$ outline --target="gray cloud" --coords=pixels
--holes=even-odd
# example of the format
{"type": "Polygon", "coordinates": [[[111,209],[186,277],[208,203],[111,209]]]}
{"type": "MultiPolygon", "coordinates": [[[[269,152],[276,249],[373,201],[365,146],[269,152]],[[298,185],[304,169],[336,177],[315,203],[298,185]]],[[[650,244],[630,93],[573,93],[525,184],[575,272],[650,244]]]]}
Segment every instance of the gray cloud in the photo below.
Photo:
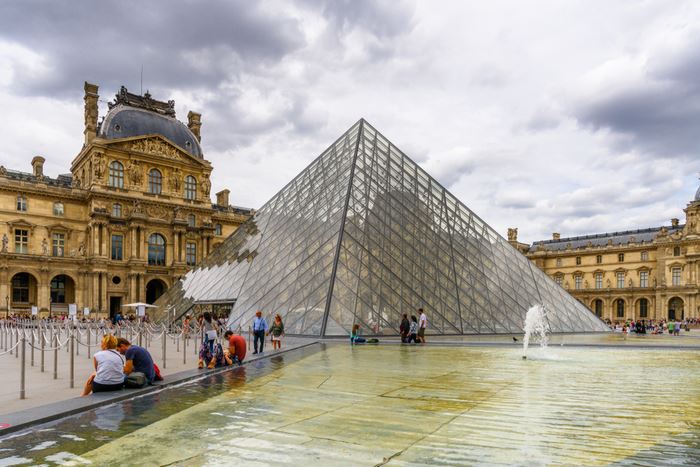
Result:
{"type": "Polygon", "coordinates": [[[658,157],[696,157],[700,147],[697,136],[700,125],[700,83],[697,78],[700,71],[700,34],[695,34],[684,48],[677,53],[651,56],[642,66],[639,82],[633,80],[627,85],[619,85],[619,80],[625,77],[611,77],[612,83],[601,82],[599,95],[585,97],[573,110],[575,116],[584,125],[595,130],[607,129],[613,133],[618,148],[622,150],[635,150],[658,157]],[[610,84],[611,92],[606,92],[606,84],[610,84]]]}

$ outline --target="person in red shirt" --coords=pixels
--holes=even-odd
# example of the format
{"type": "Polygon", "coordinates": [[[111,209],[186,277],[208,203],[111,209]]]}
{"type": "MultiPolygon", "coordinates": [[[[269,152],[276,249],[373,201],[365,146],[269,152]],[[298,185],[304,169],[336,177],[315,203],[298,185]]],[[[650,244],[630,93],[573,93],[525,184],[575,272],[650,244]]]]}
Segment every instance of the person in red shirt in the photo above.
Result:
{"type": "Polygon", "coordinates": [[[228,340],[229,344],[229,353],[232,359],[235,357],[235,359],[241,365],[246,355],[246,343],[245,339],[241,336],[233,333],[233,332],[229,330],[225,332],[224,337],[228,340]]]}

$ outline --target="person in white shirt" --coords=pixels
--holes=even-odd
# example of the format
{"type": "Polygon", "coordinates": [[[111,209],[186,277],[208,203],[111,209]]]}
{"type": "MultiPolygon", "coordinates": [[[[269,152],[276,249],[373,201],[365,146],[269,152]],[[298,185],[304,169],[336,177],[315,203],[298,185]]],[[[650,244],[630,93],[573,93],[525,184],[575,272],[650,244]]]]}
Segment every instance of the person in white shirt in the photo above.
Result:
{"type": "Polygon", "coordinates": [[[422,308],[419,308],[419,327],[417,336],[419,341],[424,344],[426,343],[425,336],[425,331],[427,327],[427,318],[422,308]]]}
{"type": "Polygon", "coordinates": [[[95,371],[88,379],[85,385],[82,395],[86,396],[92,393],[121,390],[123,388],[125,376],[123,371],[124,367],[124,360],[116,349],[117,345],[117,338],[110,334],[103,336],[101,344],[102,350],[98,352],[93,356],[93,360],[95,371]]]}

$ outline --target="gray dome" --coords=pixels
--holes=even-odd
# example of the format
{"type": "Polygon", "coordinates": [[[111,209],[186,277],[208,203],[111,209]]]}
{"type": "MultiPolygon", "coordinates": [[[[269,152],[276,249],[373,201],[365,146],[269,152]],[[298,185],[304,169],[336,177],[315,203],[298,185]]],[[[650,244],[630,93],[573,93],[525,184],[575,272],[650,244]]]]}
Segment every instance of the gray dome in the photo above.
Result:
{"type": "Polygon", "coordinates": [[[106,139],[116,139],[155,134],[163,136],[194,157],[203,158],[200,144],[195,136],[186,125],[174,118],[143,109],[118,104],[109,111],[101,125],[99,136],[106,139]]]}
{"type": "Polygon", "coordinates": [[[694,201],[700,201],[700,186],[696,192],[694,199],[694,201]]]}

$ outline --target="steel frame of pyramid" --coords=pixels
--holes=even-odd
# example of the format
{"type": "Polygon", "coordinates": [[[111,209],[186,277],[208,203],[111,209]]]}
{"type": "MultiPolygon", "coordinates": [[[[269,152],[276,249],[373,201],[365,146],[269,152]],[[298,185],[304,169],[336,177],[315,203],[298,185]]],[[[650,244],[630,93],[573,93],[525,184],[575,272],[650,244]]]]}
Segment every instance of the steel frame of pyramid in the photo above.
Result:
{"type": "Polygon", "coordinates": [[[354,323],[360,324],[366,335],[397,335],[401,314],[416,315],[416,308],[425,308],[429,323],[427,333],[448,335],[522,333],[526,310],[534,304],[544,304],[552,332],[606,332],[610,328],[512,247],[491,228],[370,125],[361,119],[280,191],[188,275],[166,293],[157,303],[171,318],[180,316],[195,304],[226,304],[232,308],[228,327],[247,329],[257,309],[271,317],[278,313],[284,318],[286,334],[325,336],[346,336],[354,323]]]}

